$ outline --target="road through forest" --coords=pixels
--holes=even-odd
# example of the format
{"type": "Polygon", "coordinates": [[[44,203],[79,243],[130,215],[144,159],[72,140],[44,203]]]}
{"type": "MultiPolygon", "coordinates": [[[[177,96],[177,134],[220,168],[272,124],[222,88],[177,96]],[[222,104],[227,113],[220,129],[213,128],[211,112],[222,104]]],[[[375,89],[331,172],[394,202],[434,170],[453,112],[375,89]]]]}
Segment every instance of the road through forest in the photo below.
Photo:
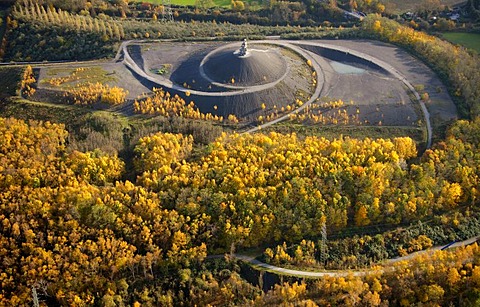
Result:
{"type": "MultiPolygon", "coordinates": [[[[234,254],[234,257],[250,264],[257,268],[279,274],[297,277],[302,277],[317,278],[329,276],[330,277],[362,276],[364,276],[374,272],[379,272],[378,269],[348,270],[316,272],[297,270],[284,268],[262,262],[256,259],[252,256],[238,254],[234,254]]],[[[384,264],[389,265],[397,262],[409,260],[424,253],[431,253],[443,249],[449,249],[469,245],[477,241],[480,237],[479,235],[460,242],[457,242],[451,245],[443,246],[438,246],[425,250],[417,252],[401,257],[385,260],[383,262],[384,264]]],[[[382,272],[384,269],[380,269],[382,272]]]]}

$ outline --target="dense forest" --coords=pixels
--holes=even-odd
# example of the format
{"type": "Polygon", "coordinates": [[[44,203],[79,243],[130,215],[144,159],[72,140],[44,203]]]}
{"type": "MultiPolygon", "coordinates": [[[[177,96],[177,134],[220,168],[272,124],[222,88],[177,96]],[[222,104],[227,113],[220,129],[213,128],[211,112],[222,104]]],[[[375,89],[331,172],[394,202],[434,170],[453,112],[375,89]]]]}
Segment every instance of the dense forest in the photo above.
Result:
{"type": "MultiPolygon", "coordinates": [[[[233,247],[252,246],[282,240],[290,242],[317,235],[323,222],[333,229],[376,223],[398,223],[415,220],[461,207],[465,216],[455,218],[462,220],[478,208],[479,152],[480,121],[460,121],[452,128],[446,141],[424,154],[418,163],[406,163],[417,154],[411,139],[364,141],[341,139],[332,141],[311,137],[302,140],[293,135],[224,135],[208,146],[201,157],[191,157],[194,139],[180,134],[160,133],[141,138],[135,148],[134,166],[139,178],[134,182],[124,181],[125,161],[97,150],[83,153],[69,149],[65,142],[68,133],[60,125],[32,121],[27,123],[13,119],[1,119],[1,237],[1,304],[25,304],[32,301],[31,287],[35,287],[44,302],[67,304],[131,304],[135,302],[168,305],[181,302],[186,305],[209,302],[213,290],[218,301],[232,290],[237,303],[256,300],[274,304],[290,286],[301,293],[285,297],[289,300],[309,297],[320,304],[339,288],[328,288],[324,281],[302,285],[285,285],[264,295],[237,276],[235,263],[219,264],[208,260],[207,255],[229,251],[233,247]]],[[[425,297],[409,292],[407,283],[393,291],[362,291],[356,294],[364,300],[374,295],[377,301],[386,300],[453,301],[450,292],[475,297],[478,251],[476,247],[449,253],[450,257],[471,257],[470,266],[457,259],[456,275],[452,282],[458,286],[450,288],[436,277],[428,284],[435,293],[425,297]]],[[[392,289],[389,273],[385,271],[385,276],[377,280],[377,289],[392,289]]],[[[370,282],[352,277],[349,283],[370,282]]],[[[427,267],[421,268],[418,274],[426,274],[427,267]]],[[[347,298],[340,296],[335,298],[339,303],[347,298]]],[[[348,282],[335,279],[330,283],[348,282]]]]}
{"type": "Polygon", "coordinates": [[[477,20],[480,20],[480,2],[477,0],[468,0],[467,4],[467,8],[471,15],[471,16],[477,20]]]}
{"type": "Polygon", "coordinates": [[[460,293],[465,301],[478,296],[478,247],[430,256],[442,263],[453,257],[458,265],[444,269],[437,265],[430,271],[427,260],[395,265],[407,275],[409,266],[419,267],[409,281],[398,286],[388,271],[377,271],[378,277],[334,279],[311,283],[277,286],[272,292],[262,295],[260,291],[239,278],[234,262],[220,264],[207,260],[208,254],[230,251],[231,246],[253,246],[273,240],[293,241],[317,234],[323,222],[333,229],[380,222],[397,223],[413,220],[461,207],[465,217],[455,216],[456,224],[478,207],[479,145],[480,119],[473,122],[461,121],[451,128],[448,138],[435,148],[426,152],[418,163],[405,163],[417,154],[411,139],[364,141],[345,139],[331,141],[312,137],[301,140],[294,135],[224,135],[208,146],[202,157],[191,157],[194,138],[178,134],[160,133],[141,138],[135,148],[134,166],[139,178],[134,182],[121,180],[126,164],[116,156],[96,151],[83,153],[69,149],[65,142],[68,133],[60,125],[32,121],[27,123],[13,119],[1,119],[1,130],[1,258],[1,304],[26,304],[32,300],[31,286],[36,288],[43,302],[69,305],[92,304],[106,305],[139,303],[169,305],[180,302],[186,305],[225,301],[232,292],[238,305],[257,300],[258,304],[309,299],[321,304],[346,302],[356,296],[330,295],[339,291],[355,291],[357,299],[388,301],[454,302],[460,293]],[[430,288],[415,294],[409,289],[412,281],[430,288]],[[352,285],[367,283],[371,288],[352,285]],[[472,259],[467,264],[461,257],[472,259]]]}

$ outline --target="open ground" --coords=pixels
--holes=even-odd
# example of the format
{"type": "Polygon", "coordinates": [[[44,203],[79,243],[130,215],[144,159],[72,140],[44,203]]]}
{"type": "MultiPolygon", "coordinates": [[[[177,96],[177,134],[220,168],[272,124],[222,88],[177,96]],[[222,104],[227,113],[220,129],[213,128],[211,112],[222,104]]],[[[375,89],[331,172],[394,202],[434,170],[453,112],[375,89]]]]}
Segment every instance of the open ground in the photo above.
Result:
{"type": "Polygon", "coordinates": [[[442,37],[452,43],[464,46],[465,47],[475,51],[480,54],[480,35],[479,33],[475,33],[453,32],[447,32],[442,34],[442,37]]]}
{"type": "Polygon", "coordinates": [[[430,7],[433,5],[437,5],[437,3],[441,5],[451,6],[464,2],[461,0],[444,0],[436,2],[423,1],[413,0],[384,0],[383,3],[385,3],[387,11],[393,13],[401,13],[409,11],[415,11],[424,7],[430,7]]]}
{"type": "MultiPolygon", "coordinates": [[[[188,102],[192,99],[202,112],[217,113],[224,116],[232,112],[247,125],[255,122],[259,116],[265,117],[283,106],[294,105],[297,100],[302,100],[302,107],[297,105],[293,112],[312,112],[316,105],[324,118],[334,118],[339,111],[348,114],[349,122],[344,122],[343,126],[425,128],[425,143],[428,131],[426,124],[432,123],[433,136],[457,116],[455,107],[445,87],[439,79],[426,65],[399,48],[375,41],[328,40],[305,41],[264,40],[251,43],[252,48],[275,57],[281,56],[282,60],[275,62],[278,69],[265,76],[265,84],[235,84],[223,79],[217,84],[202,74],[200,67],[214,54],[220,54],[219,61],[240,47],[240,43],[200,42],[195,43],[173,42],[130,42],[122,44],[121,61],[78,65],[94,73],[94,77],[85,73],[89,80],[120,86],[128,90],[129,101],[115,110],[122,110],[128,115],[132,113],[132,101],[156,86],[181,96],[188,102]],[[337,108],[324,108],[326,102],[342,100],[344,104],[337,108]],[[423,106],[418,97],[427,92],[430,98],[423,106]],[[285,67],[281,67],[281,61],[285,61],[285,67]]],[[[39,74],[39,93],[37,98],[54,91],[62,91],[61,87],[50,84],[49,80],[71,74],[76,67],[72,65],[68,68],[41,68],[39,74]]],[[[258,70],[267,70],[262,65],[263,58],[256,54],[251,63],[258,70]]],[[[287,120],[292,116],[277,113],[276,119],[287,120]]],[[[236,69],[229,66],[244,64],[223,63],[225,69],[236,69]]],[[[62,86],[71,86],[83,80],[80,78],[62,86]]],[[[308,124],[314,126],[321,126],[321,124],[308,124]]]]}

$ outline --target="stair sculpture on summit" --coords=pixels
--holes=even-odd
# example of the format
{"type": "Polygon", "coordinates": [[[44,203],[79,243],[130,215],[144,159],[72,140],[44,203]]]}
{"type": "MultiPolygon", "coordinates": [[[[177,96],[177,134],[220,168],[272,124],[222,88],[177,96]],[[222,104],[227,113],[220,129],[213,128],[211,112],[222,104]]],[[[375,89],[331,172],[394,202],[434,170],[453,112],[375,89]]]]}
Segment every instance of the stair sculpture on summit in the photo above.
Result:
{"type": "Polygon", "coordinates": [[[239,50],[235,52],[239,57],[244,57],[248,55],[247,45],[247,41],[246,37],[243,41],[241,46],[239,50]]]}

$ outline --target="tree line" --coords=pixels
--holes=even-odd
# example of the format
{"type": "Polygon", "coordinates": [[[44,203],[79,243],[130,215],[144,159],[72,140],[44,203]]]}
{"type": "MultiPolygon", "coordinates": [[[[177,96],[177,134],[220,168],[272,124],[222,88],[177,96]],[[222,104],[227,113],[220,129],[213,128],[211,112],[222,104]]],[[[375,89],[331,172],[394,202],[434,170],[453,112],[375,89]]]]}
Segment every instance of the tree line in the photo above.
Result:
{"type": "Polygon", "coordinates": [[[237,40],[247,37],[252,38],[261,38],[267,35],[279,35],[285,33],[315,31],[317,27],[300,28],[293,26],[259,26],[251,24],[234,24],[227,22],[206,21],[174,22],[163,23],[155,20],[121,19],[114,18],[104,15],[91,16],[72,13],[57,8],[51,5],[45,6],[31,2],[17,3],[7,18],[7,28],[3,53],[3,60],[26,61],[59,60],[76,60],[93,59],[114,56],[119,41],[125,39],[198,39],[214,37],[224,40],[232,39],[237,40]],[[31,44],[40,48],[30,48],[31,44]]]}
{"type": "MultiPolygon", "coordinates": [[[[185,100],[180,97],[176,94],[172,96],[170,93],[160,89],[154,88],[151,96],[141,99],[135,100],[133,105],[134,107],[134,112],[139,114],[163,116],[167,118],[178,117],[190,119],[196,119],[217,122],[222,122],[230,124],[236,124],[240,121],[234,114],[230,114],[224,118],[223,116],[215,115],[211,113],[202,113],[195,105],[193,101],[187,104],[185,100]]],[[[186,93],[187,97],[191,95],[188,90],[186,93]]],[[[215,110],[218,107],[214,107],[215,110]]]]}

